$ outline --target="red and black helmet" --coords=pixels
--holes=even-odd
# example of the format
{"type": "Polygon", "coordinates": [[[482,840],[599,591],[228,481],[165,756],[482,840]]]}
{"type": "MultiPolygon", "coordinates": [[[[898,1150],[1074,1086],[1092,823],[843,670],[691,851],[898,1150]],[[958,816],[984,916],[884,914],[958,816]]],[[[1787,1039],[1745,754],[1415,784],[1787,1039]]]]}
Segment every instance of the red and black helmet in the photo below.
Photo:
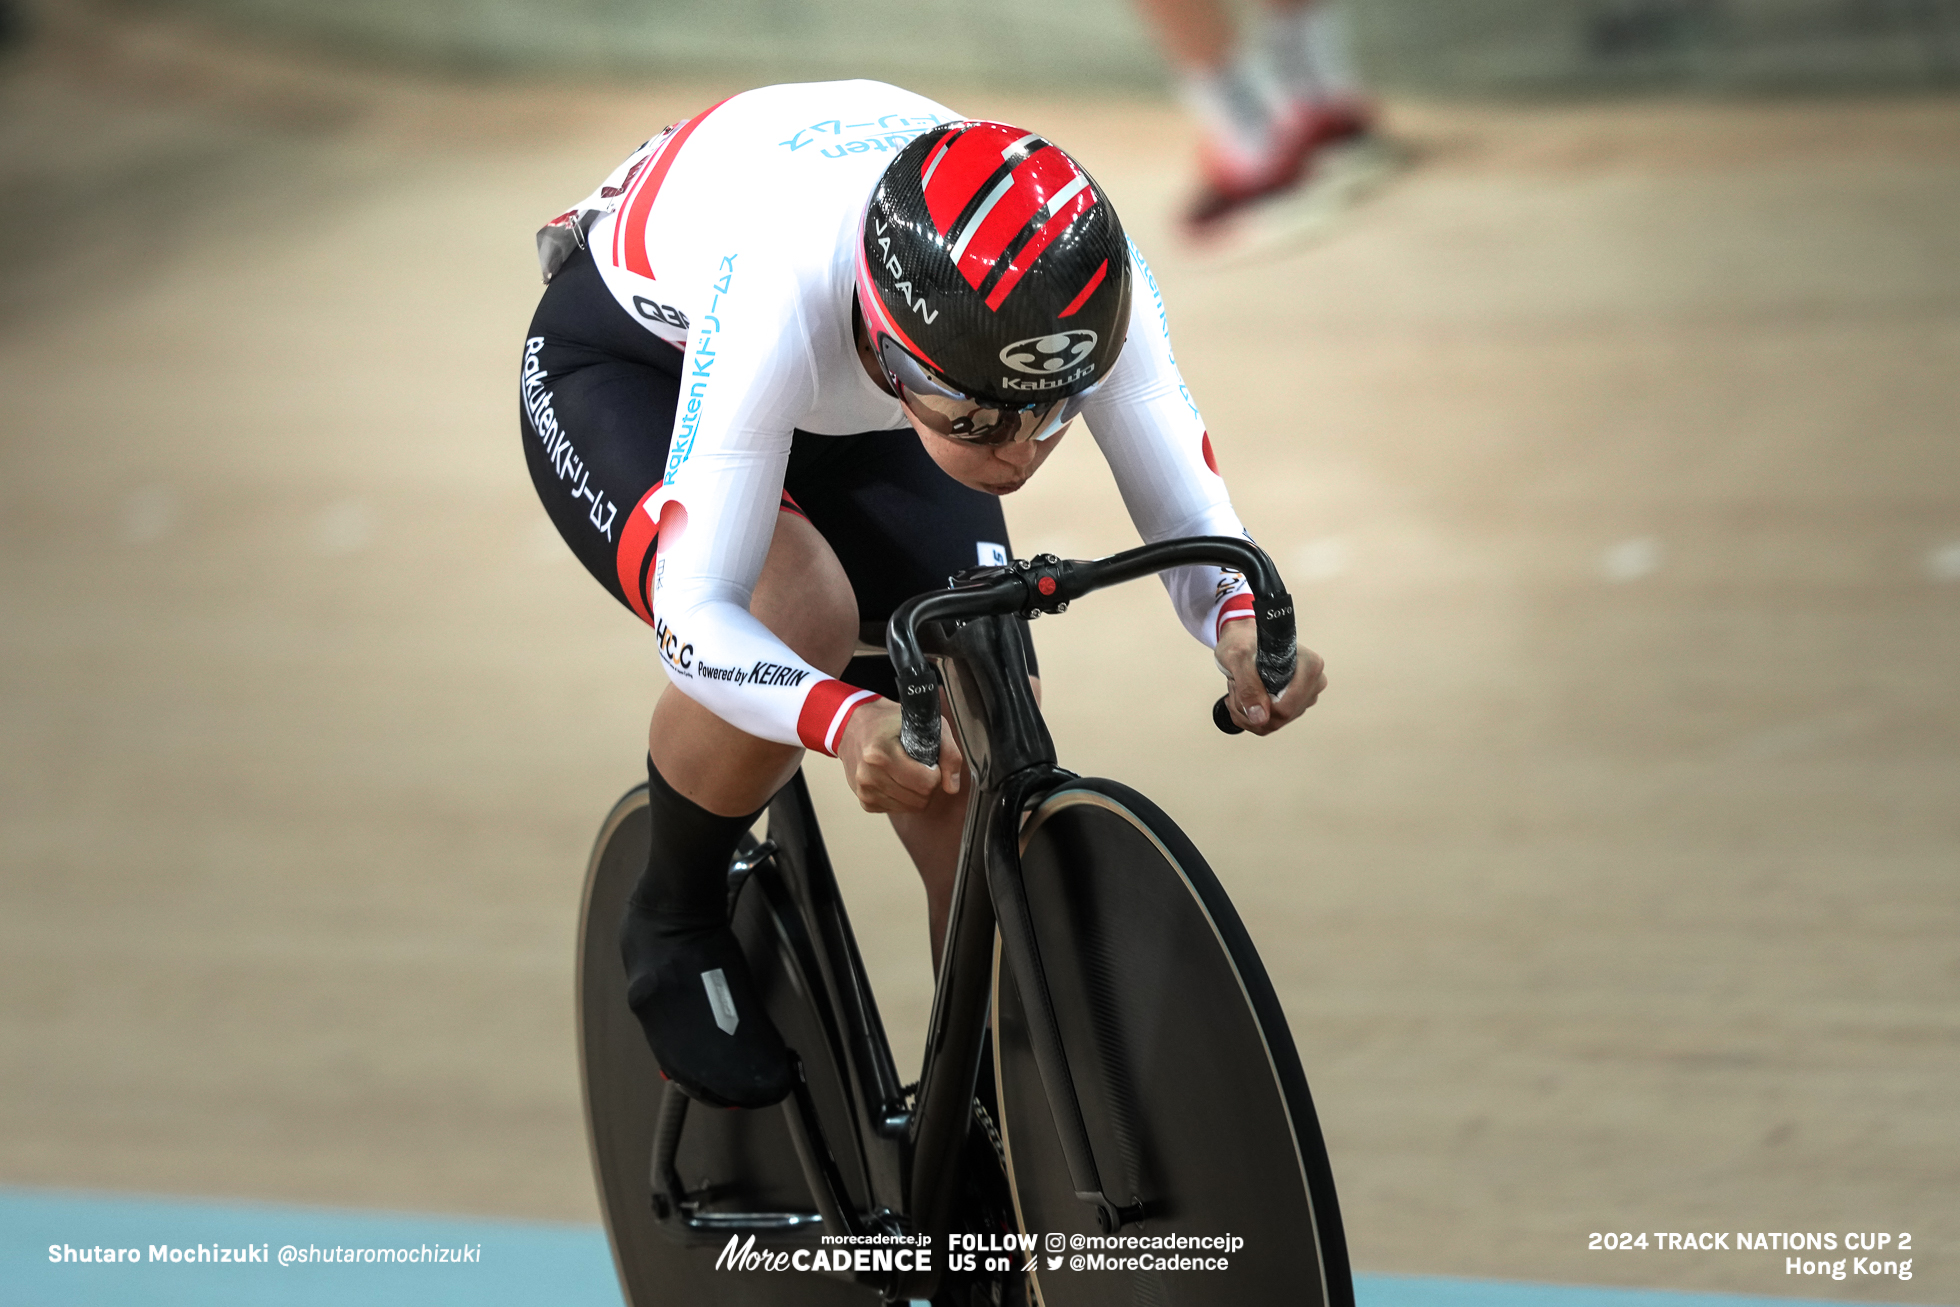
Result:
{"type": "Polygon", "coordinates": [[[962,121],[935,127],[908,144],[889,165],[866,205],[857,264],[857,293],[870,341],[893,381],[917,390],[914,361],[951,391],[1007,410],[1035,409],[1081,394],[1107,377],[1124,343],[1130,312],[1130,267],[1125,235],[1113,206],[1100,187],[1068,154],[1036,134],[996,122],[962,121]]]}

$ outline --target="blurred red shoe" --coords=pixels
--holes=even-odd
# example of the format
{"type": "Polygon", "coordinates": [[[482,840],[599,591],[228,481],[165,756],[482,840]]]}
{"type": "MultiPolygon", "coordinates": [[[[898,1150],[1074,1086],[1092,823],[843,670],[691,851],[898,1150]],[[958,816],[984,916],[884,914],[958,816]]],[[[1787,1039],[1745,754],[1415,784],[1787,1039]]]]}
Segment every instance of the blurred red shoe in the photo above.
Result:
{"type": "Polygon", "coordinates": [[[1361,101],[1322,101],[1299,104],[1296,108],[1295,146],[1304,161],[1320,149],[1367,135],[1373,129],[1374,115],[1372,107],[1361,101]]]}
{"type": "Polygon", "coordinates": [[[1263,158],[1245,159],[1207,140],[1200,148],[1200,186],[1184,212],[1184,226],[1188,236],[1200,241],[1214,234],[1228,218],[1261,200],[1292,189],[1311,176],[1315,156],[1325,149],[1359,140],[1371,133],[1374,117],[1371,107],[1359,101],[1297,102],[1285,130],[1275,133],[1275,147],[1263,158]]]}

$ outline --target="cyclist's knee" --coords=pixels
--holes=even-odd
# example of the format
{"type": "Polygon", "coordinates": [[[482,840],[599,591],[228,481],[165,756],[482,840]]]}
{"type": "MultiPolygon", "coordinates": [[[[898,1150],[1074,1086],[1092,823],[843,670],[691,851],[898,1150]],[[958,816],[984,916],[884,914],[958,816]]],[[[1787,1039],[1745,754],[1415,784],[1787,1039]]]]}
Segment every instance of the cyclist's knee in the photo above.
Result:
{"type": "Polygon", "coordinates": [[[649,725],[648,750],[654,764],[680,794],[719,816],[732,816],[759,808],[795,771],[802,757],[801,748],[756,737],[730,724],[670,683],[659,696],[649,725]]]}
{"type": "Polygon", "coordinates": [[[840,675],[855,649],[858,629],[856,597],[842,566],[826,541],[805,518],[781,511],[765,565],[751,603],[751,613],[803,659],[831,675],[840,675]]]}

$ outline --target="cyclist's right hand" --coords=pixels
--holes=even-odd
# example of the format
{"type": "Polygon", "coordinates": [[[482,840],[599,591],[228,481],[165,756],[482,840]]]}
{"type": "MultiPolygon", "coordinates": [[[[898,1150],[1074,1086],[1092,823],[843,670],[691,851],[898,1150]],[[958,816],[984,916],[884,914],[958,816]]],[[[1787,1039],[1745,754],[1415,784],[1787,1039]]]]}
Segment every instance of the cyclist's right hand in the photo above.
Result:
{"type": "Polygon", "coordinates": [[[901,708],[889,699],[866,700],[852,713],[836,749],[848,783],[866,812],[923,811],[937,790],[958,794],[962,780],[963,760],[950,728],[942,721],[940,766],[927,768],[906,754],[900,742],[901,708]]]}

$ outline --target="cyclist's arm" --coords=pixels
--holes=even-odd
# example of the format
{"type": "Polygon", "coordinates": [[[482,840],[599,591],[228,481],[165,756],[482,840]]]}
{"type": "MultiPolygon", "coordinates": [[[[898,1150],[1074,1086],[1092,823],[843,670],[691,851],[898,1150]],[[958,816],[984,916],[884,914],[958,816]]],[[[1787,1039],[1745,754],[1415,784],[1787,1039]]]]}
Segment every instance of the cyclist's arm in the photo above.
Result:
{"type": "MultiPolygon", "coordinates": [[[[1129,336],[1109,379],[1090,397],[1083,414],[1106,459],[1134,524],[1146,542],[1195,535],[1246,536],[1212,454],[1204,423],[1177,368],[1168,333],[1162,298],[1150,269],[1132,244],[1133,295],[1129,336]]],[[[1194,637],[1214,647],[1225,624],[1253,615],[1250,591],[1240,573],[1216,567],[1185,567],[1162,574],[1179,617],[1194,637]]]]}
{"type": "MultiPolygon", "coordinates": [[[[1157,284],[1133,245],[1134,295],[1129,339],[1109,380],[1085,407],[1084,415],[1108,461],[1133,520],[1146,542],[1192,535],[1248,536],[1232,507],[1200,415],[1176,367],[1157,284]]],[[[1216,567],[1189,567],[1162,574],[1179,616],[1195,637],[1213,649],[1227,681],[1231,716],[1241,728],[1263,735],[1280,728],[1314,703],[1326,684],[1321,658],[1308,649],[1299,649],[1294,680],[1277,699],[1267,693],[1256,673],[1252,596],[1241,573],[1216,567]]]]}
{"type": "Polygon", "coordinates": [[[814,394],[815,378],[793,278],[744,253],[716,270],[715,285],[690,327],[674,436],[662,489],[648,504],[661,523],[651,602],[667,675],[683,692],[741,730],[779,743],[798,744],[834,755],[841,731],[858,704],[875,696],[844,684],[801,659],[748,611],[773,536],[794,425],[814,394]]]}

